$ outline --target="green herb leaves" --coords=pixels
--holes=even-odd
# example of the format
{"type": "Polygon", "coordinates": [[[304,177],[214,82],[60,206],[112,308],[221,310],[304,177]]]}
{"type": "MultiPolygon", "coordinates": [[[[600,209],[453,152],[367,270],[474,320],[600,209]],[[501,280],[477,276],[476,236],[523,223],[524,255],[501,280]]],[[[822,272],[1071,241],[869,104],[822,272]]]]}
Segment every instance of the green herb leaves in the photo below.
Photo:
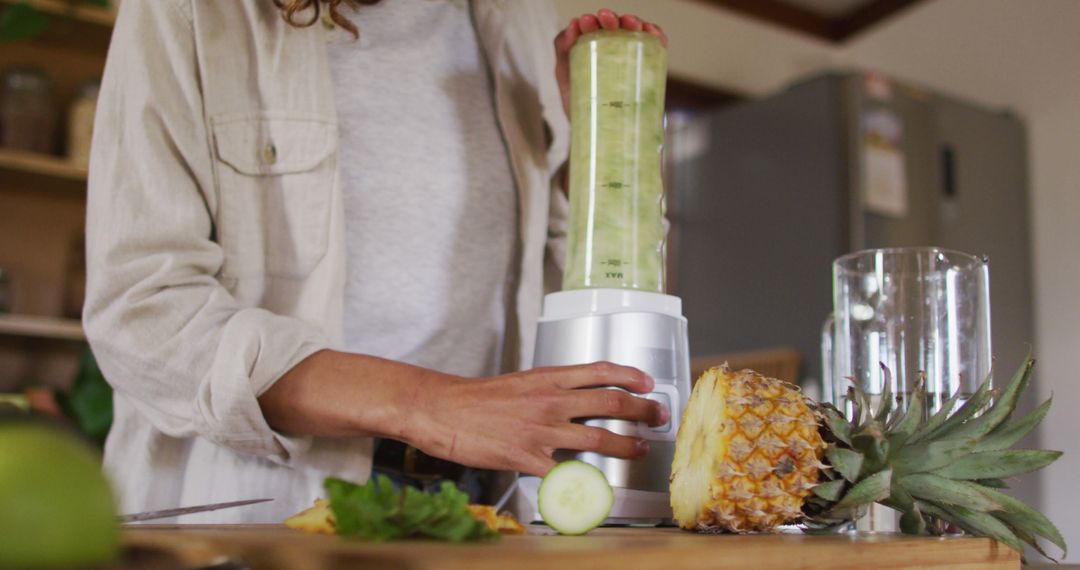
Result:
{"type": "Polygon", "coordinates": [[[468,496],[450,482],[443,482],[437,492],[426,493],[412,487],[396,488],[388,477],[374,476],[365,484],[359,485],[335,478],[327,478],[324,482],[339,534],[378,542],[408,538],[423,538],[459,542],[498,538],[498,534],[472,515],[468,509],[468,496]]]}

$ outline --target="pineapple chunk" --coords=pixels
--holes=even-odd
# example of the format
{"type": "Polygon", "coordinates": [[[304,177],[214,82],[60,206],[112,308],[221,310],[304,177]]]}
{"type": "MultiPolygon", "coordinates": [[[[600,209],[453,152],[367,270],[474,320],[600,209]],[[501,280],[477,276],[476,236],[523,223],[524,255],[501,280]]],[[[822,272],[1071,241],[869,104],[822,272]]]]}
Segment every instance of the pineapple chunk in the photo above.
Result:
{"type": "Polygon", "coordinates": [[[336,526],[329,501],[325,499],[316,499],[313,506],[290,517],[283,522],[285,526],[312,534],[336,534],[336,526]]]}
{"type": "Polygon", "coordinates": [[[526,534],[525,527],[509,513],[505,512],[498,514],[494,506],[474,504],[468,506],[470,513],[476,518],[484,522],[487,527],[502,534],[515,535],[526,534]]]}
{"type": "Polygon", "coordinates": [[[490,530],[498,531],[498,514],[494,507],[483,505],[474,504],[468,506],[469,513],[484,523],[490,530]]]}
{"type": "Polygon", "coordinates": [[[503,512],[498,515],[497,520],[497,528],[496,530],[502,534],[511,535],[523,535],[527,533],[525,527],[511,514],[507,512],[503,512]]]}

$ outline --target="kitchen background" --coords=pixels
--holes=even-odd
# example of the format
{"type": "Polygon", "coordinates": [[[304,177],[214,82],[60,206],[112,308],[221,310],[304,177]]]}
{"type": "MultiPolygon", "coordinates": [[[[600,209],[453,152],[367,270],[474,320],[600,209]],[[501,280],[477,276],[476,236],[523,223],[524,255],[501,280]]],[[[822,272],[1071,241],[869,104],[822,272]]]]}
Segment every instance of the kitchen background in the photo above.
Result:
{"type": "MultiPolygon", "coordinates": [[[[669,276],[673,291],[686,299],[693,355],[699,363],[726,357],[817,389],[821,374],[816,334],[830,306],[827,258],[860,245],[943,245],[991,255],[994,347],[1004,369],[1016,366],[1030,341],[1038,360],[1035,402],[1054,394],[1054,408],[1037,435],[1038,446],[1067,452],[1052,468],[1023,480],[1018,491],[1056,522],[1072,544],[1080,544],[1080,505],[1074,489],[1080,458],[1074,410],[1080,407],[1080,385],[1072,360],[1080,348],[1080,165],[1080,0],[555,0],[561,21],[605,6],[660,23],[671,37],[667,174],[672,223],[669,276]],[[866,131],[856,120],[872,107],[885,109],[874,126],[885,135],[901,133],[883,168],[899,165],[864,213],[822,207],[868,191],[850,173],[864,158],[845,143],[866,131]],[[727,295],[709,303],[709,289],[686,277],[710,274],[711,252],[753,288],[717,287],[727,295]],[[917,230],[922,216],[953,221],[942,230],[917,230]],[[789,163],[781,141],[808,140],[789,163]],[[692,214],[698,211],[717,212],[716,233],[692,214]],[[762,161],[760,170],[727,173],[726,167],[762,161]],[[744,232],[740,240],[726,240],[723,220],[744,232]],[[811,175],[790,180],[768,174],[798,169],[811,175]],[[890,191],[910,197],[909,207],[890,199],[890,191]],[[848,227],[851,219],[866,219],[865,232],[848,227]],[[738,327],[718,326],[725,319],[738,319],[738,327]],[[767,231],[752,233],[757,218],[767,231]]],[[[0,0],[0,393],[27,395],[40,406],[58,405],[87,431],[101,433],[99,375],[84,345],[78,317],[85,277],[82,236],[89,125],[114,16],[106,0],[0,0]]]]}
{"type": "MultiPolygon", "coordinates": [[[[1072,361],[1080,348],[1080,226],[1074,221],[1080,213],[1080,165],[1076,159],[1080,140],[1080,3],[1072,0],[926,0],[917,2],[837,0],[788,0],[784,2],[756,2],[689,0],[556,0],[562,20],[605,6],[660,22],[671,37],[669,69],[673,76],[757,101],[773,98],[793,85],[828,71],[872,70],[922,90],[962,101],[966,106],[1014,113],[1026,134],[1027,212],[1016,211],[1017,224],[1029,226],[1033,336],[1030,341],[1038,358],[1036,400],[1054,396],[1054,410],[1039,429],[1038,446],[1066,451],[1052,468],[1022,480],[1019,491],[1060,526],[1068,541],[1080,542],[1080,502],[1073,491],[1080,467],[1080,448],[1074,435],[1080,427],[1072,411],[1080,405],[1080,383],[1072,361]],[[875,10],[892,11],[886,18],[837,41],[856,22],[869,20],[875,10]],[[874,3],[856,19],[849,16],[874,3]]],[[[749,236],[741,240],[752,247],[753,240],[798,242],[806,236],[804,228],[794,227],[785,234],[749,236]]],[[[1017,350],[997,342],[997,332],[1017,325],[1001,318],[993,321],[996,352],[1017,350]]],[[[722,204],[725,179],[711,181],[722,204]]],[[[712,113],[720,116],[741,112],[731,106],[712,113]]],[[[802,377],[812,377],[819,372],[803,367],[802,377]]],[[[803,275],[791,274],[791,281],[803,281],[803,275]]],[[[807,283],[806,288],[816,290],[823,284],[807,283]]],[[[691,312],[691,343],[696,332],[691,312]]],[[[1002,358],[1005,369],[1016,366],[1002,358]]],[[[793,197],[804,189],[791,187],[793,197]]]]}

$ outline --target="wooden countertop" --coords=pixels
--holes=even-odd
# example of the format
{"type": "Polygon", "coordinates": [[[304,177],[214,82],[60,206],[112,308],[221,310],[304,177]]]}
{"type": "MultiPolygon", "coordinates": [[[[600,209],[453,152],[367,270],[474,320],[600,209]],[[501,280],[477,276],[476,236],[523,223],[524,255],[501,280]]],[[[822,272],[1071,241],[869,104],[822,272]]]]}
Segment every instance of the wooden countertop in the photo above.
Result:
{"type": "Polygon", "coordinates": [[[170,552],[185,569],[205,565],[226,557],[245,563],[249,568],[270,570],[371,568],[432,570],[518,568],[527,570],[556,568],[589,569],[614,568],[621,570],[650,569],[722,569],[749,568],[753,570],[807,568],[852,569],[954,568],[959,569],[1020,569],[1020,555],[1005,546],[984,538],[937,538],[894,535],[806,536],[795,534],[753,535],[699,535],[668,528],[603,528],[581,537],[559,537],[544,527],[531,527],[528,536],[507,536],[495,543],[455,544],[421,541],[374,544],[328,536],[312,536],[277,525],[143,525],[124,529],[124,543],[133,550],[170,552]]]}

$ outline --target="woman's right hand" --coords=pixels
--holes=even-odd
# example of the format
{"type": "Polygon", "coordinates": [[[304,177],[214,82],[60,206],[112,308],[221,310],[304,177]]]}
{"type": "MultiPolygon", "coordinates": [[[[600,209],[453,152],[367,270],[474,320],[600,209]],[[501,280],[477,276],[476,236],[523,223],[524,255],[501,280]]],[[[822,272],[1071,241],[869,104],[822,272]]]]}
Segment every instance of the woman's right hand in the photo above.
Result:
{"type": "Polygon", "coordinates": [[[574,423],[574,419],[600,417],[646,422],[650,426],[661,426],[669,420],[669,411],[659,403],[632,395],[650,393],[653,388],[653,380],[638,369],[603,362],[577,366],[542,368],[485,379],[434,378],[414,401],[417,405],[403,439],[427,454],[473,467],[517,471],[543,476],[556,464],[551,455],[557,449],[589,451],[626,459],[638,458],[648,453],[648,442],[641,438],[619,435],[605,429],[574,423]]]}
{"type": "Polygon", "coordinates": [[[607,30],[616,30],[621,29],[634,32],[646,32],[658,37],[665,49],[668,43],[667,36],[659,25],[641,20],[638,16],[631,14],[624,14],[620,16],[611,10],[605,8],[598,10],[596,14],[587,13],[571,20],[568,24],[556,37],[554,41],[556,57],[556,66],[555,73],[565,111],[569,117],[570,80],[569,75],[569,52],[580,36],[600,29],[607,30]]]}

